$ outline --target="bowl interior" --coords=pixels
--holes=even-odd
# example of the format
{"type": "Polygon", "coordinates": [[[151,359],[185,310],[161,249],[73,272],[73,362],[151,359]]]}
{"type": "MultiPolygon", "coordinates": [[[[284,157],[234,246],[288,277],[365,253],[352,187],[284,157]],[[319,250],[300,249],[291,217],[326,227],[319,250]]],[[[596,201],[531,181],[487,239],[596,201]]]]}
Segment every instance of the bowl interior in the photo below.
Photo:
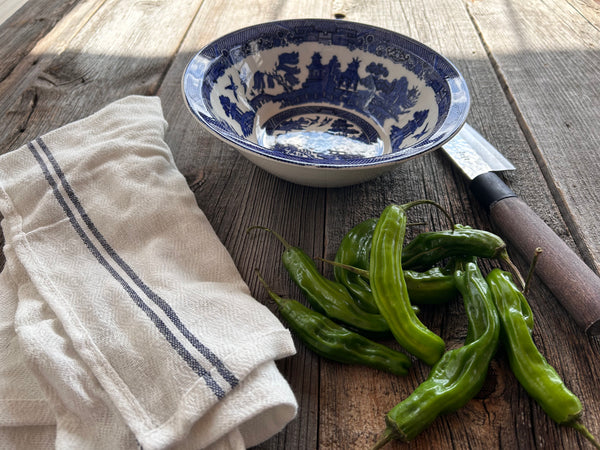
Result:
{"type": "Polygon", "coordinates": [[[184,76],[184,93],[192,111],[209,129],[236,146],[272,157],[307,163],[328,164],[347,163],[366,164],[376,161],[409,157],[439,145],[457,131],[465,120],[468,107],[468,92],[460,75],[448,61],[432,50],[411,39],[388,31],[353,23],[323,20],[277,22],[252,27],[223,37],[199,52],[189,65],[184,76]],[[457,113],[455,99],[463,96],[463,102],[457,113]]]}

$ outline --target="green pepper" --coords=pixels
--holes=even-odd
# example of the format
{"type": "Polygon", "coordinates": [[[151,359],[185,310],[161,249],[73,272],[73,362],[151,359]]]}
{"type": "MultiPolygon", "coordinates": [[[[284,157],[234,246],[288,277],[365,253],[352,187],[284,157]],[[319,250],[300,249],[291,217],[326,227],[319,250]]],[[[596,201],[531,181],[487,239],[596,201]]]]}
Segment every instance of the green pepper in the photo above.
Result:
{"type": "Polygon", "coordinates": [[[346,288],[341,284],[327,278],[320,273],[313,259],[300,248],[291,246],[283,237],[274,231],[264,227],[256,226],[249,229],[262,229],[270,232],[284,245],[285,249],[282,255],[282,262],[290,277],[305,295],[313,309],[336,321],[342,322],[351,327],[377,335],[389,332],[389,327],[382,314],[374,314],[366,312],[358,306],[346,288]]]}
{"type": "Polygon", "coordinates": [[[378,309],[389,325],[390,330],[398,342],[409,352],[430,365],[434,364],[443,354],[445,347],[444,341],[429,329],[418,319],[411,306],[406,283],[402,267],[402,249],[406,227],[406,211],[412,204],[400,205],[392,204],[385,208],[378,220],[373,236],[370,260],[369,276],[371,289],[378,309]]]}
{"type": "Polygon", "coordinates": [[[443,268],[438,267],[434,267],[422,272],[411,270],[404,270],[405,277],[409,296],[411,303],[419,305],[437,305],[446,303],[455,298],[458,294],[453,275],[443,268]]]}
{"type": "Polygon", "coordinates": [[[508,255],[505,242],[498,236],[493,233],[463,225],[455,224],[452,230],[434,231],[420,233],[403,248],[403,263],[405,269],[427,269],[445,258],[457,256],[469,256],[504,260],[512,267],[514,267],[508,255]]]}
{"type": "Polygon", "coordinates": [[[582,413],[582,405],[577,396],[566,387],[562,379],[537,348],[532,337],[533,317],[529,304],[524,296],[513,282],[510,273],[494,268],[487,276],[487,281],[490,287],[494,301],[499,313],[502,327],[502,342],[507,354],[511,369],[518,381],[533,399],[538,403],[551,419],[559,424],[573,427],[597,447],[600,448],[599,444],[580,421],[582,413]]]}
{"type": "Polygon", "coordinates": [[[306,345],[310,349],[321,356],[342,363],[363,365],[402,376],[406,375],[411,364],[409,357],[405,354],[373,341],[359,334],[340,326],[325,316],[305,306],[296,300],[283,298],[272,291],[257,271],[257,275],[272,299],[278,304],[280,313],[290,328],[306,345]]]}
{"type": "MultiPolygon", "coordinates": [[[[373,233],[377,223],[377,218],[371,218],[360,223],[350,230],[343,238],[336,254],[335,261],[325,261],[334,265],[334,275],[336,280],[345,286],[363,310],[375,313],[379,311],[373,297],[368,274],[373,233]]],[[[452,274],[438,267],[434,267],[424,272],[405,270],[404,274],[411,304],[440,304],[445,303],[456,297],[457,293],[452,274]]]]}
{"type": "MultiPolygon", "coordinates": [[[[340,244],[335,257],[335,262],[341,264],[367,270],[368,271],[373,231],[374,232],[377,222],[377,218],[372,218],[364,221],[355,226],[345,235],[340,244]]],[[[334,276],[337,281],[345,286],[353,296],[360,307],[366,311],[374,313],[379,312],[372,295],[370,285],[368,280],[356,273],[345,269],[338,265],[334,265],[334,276]]]]}
{"type": "Polygon", "coordinates": [[[386,416],[386,428],[380,440],[375,444],[374,449],[379,449],[393,439],[407,441],[411,440],[424,430],[441,414],[453,412],[462,407],[479,392],[485,380],[490,362],[497,349],[499,339],[500,327],[498,316],[486,281],[474,261],[457,261],[455,274],[456,284],[463,298],[468,321],[467,335],[463,346],[447,352],[442,357],[432,368],[427,379],[414,390],[411,395],[391,409],[386,416]]]}

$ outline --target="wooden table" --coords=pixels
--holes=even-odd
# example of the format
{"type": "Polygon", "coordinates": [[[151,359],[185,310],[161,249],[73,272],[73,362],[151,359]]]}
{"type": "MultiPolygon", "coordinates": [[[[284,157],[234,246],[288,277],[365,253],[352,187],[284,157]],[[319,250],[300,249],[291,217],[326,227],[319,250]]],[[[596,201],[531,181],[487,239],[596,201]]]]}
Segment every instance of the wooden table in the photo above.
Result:
{"type": "MultiPolygon", "coordinates": [[[[258,300],[274,309],[252,272],[258,267],[278,292],[300,299],[280,264],[281,247],[267,235],[246,235],[246,228],[257,223],[280,231],[288,240],[316,257],[332,257],[345,231],[362,220],[379,214],[387,204],[429,197],[449,209],[457,222],[492,230],[485,212],[473,200],[460,173],[437,151],[409,162],[376,180],[347,188],[331,189],[308,188],[282,181],[257,168],[200,127],[185,108],[179,87],[183,68],[195,52],[216,37],[244,26],[277,19],[304,17],[343,18],[384,27],[418,39],[450,58],[465,76],[473,97],[469,120],[519,168],[503,178],[597,272],[600,268],[600,5],[599,0],[531,0],[524,2],[501,0],[280,0],[243,1],[223,0],[68,0],[31,0],[0,27],[0,152],[4,153],[52,129],[92,113],[108,103],[129,94],[159,95],[169,127],[167,141],[197,200],[258,300]]],[[[339,449],[366,448],[373,444],[384,426],[384,414],[425,379],[429,368],[416,361],[408,377],[400,378],[364,368],[340,365],[317,357],[297,342],[298,354],[278,363],[296,394],[300,407],[298,417],[281,432],[258,448],[339,449]]],[[[458,412],[439,419],[409,446],[413,448],[531,449],[592,448],[574,430],[558,427],[533,403],[512,376],[502,351],[494,359],[483,391],[458,412]]],[[[540,280],[535,279],[529,299],[537,320],[533,339],[584,404],[584,422],[595,435],[600,437],[600,339],[584,335],[540,280]]],[[[449,348],[461,345],[467,331],[461,301],[439,307],[423,309],[422,320],[445,339],[449,348]]],[[[442,216],[427,212],[427,227],[437,229],[447,226],[442,216]]],[[[529,258],[513,255],[522,271],[528,270],[529,258]]],[[[404,448],[396,442],[388,448],[404,448]]]]}

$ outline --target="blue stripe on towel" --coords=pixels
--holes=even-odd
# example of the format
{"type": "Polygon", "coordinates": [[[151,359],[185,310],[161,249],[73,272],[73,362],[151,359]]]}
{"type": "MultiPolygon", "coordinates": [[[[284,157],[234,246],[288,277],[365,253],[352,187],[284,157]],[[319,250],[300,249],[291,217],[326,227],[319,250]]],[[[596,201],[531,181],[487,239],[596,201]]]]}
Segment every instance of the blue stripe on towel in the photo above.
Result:
{"type": "Polygon", "coordinates": [[[220,359],[208,348],[199,341],[186,327],[168,303],[148,287],[125,261],[116,253],[96,227],[85,211],[80,202],[66,178],[60,166],[50,151],[40,137],[36,141],[45,154],[52,165],[56,174],[60,180],[65,191],[76,208],[86,225],[112,259],[123,269],[132,280],[155,304],[161,308],[177,328],[186,338],[218,371],[225,380],[233,387],[237,385],[238,381],[234,374],[230,372],[220,359]]]}
{"type": "MultiPolygon", "coordinates": [[[[150,318],[157,328],[182,358],[207,384],[218,398],[222,398],[226,393],[211,375],[189,352],[177,339],[168,327],[144,301],[102,255],[78,222],[73,211],[68,204],[60,191],[52,173],[33,144],[29,142],[28,147],[38,163],[46,179],[53,190],[54,195],[69,219],[71,224],[89,250],[98,261],[124,289],[140,309],[150,318]]],[[[232,387],[237,385],[238,381],[234,374],[229,371],[220,359],[205,346],[187,329],[167,302],[151,290],[111,247],[95,226],[85,211],[66,179],[62,170],[48,148],[39,137],[36,142],[45,153],[62,185],[84,222],[109,255],[147,296],[162,309],[170,320],[197,350],[213,365],[232,387]]]]}

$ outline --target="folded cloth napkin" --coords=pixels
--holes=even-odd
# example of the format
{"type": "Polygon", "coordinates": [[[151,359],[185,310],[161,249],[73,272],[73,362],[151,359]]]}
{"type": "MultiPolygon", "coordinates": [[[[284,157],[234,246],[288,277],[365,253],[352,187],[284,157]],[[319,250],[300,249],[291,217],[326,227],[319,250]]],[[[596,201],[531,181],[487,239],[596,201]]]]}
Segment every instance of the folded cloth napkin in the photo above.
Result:
{"type": "Polygon", "coordinates": [[[230,257],[197,204],[163,139],[166,126],[158,97],[129,96],[84,119],[65,126],[0,157],[0,206],[6,263],[0,277],[0,448],[128,448],[237,449],[256,445],[280,431],[296,415],[297,405],[293,393],[273,362],[296,352],[289,333],[266,307],[253,299],[230,257]]]}

